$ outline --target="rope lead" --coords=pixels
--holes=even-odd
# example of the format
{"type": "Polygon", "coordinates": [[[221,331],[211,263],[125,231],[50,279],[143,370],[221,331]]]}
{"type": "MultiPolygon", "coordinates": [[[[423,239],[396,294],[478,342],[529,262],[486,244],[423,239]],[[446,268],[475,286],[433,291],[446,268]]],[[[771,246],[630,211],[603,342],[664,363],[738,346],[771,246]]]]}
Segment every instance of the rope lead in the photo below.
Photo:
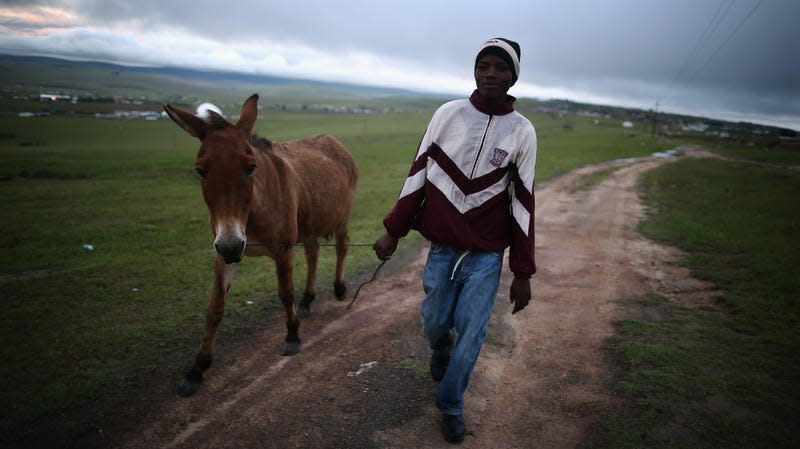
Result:
{"type": "Polygon", "coordinates": [[[372,283],[376,278],[378,273],[383,266],[387,262],[384,259],[378,266],[372,276],[370,280],[362,283],[357,289],[353,297],[348,305],[348,309],[352,307],[353,304],[357,298],[361,289],[366,285],[372,283]]]}

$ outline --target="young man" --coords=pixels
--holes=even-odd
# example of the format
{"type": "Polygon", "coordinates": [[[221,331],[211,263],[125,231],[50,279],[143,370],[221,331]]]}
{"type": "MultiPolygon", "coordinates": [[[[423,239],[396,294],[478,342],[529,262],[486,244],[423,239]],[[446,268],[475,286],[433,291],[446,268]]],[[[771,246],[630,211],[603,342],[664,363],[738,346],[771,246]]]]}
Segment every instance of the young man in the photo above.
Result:
{"type": "Polygon", "coordinates": [[[506,93],[519,76],[520,46],[508,39],[494,38],[482,44],[475,61],[474,72],[477,88],[469,98],[446,103],[436,111],[427,128],[397,202],[383,222],[387,232],[373,246],[378,258],[386,260],[395,252],[399,240],[412,229],[418,230],[431,244],[423,276],[423,284],[426,297],[422,305],[423,329],[433,351],[430,365],[432,378],[440,382],[436,402],[443,414],[442,427],[445,439],[454,442],[462,441],[466,432],[463,416],[463,396],[482,345],[499,283],[504,251],[510,245],[509,266],[514,275],[510,290],[510,300],[514,303],[513,314],[525,308],[531,299],[530,279],[536,270],[534,255],[534,175],[537,146],[536,134],[531,122],[513,109],[514,98],[506,93]]]}

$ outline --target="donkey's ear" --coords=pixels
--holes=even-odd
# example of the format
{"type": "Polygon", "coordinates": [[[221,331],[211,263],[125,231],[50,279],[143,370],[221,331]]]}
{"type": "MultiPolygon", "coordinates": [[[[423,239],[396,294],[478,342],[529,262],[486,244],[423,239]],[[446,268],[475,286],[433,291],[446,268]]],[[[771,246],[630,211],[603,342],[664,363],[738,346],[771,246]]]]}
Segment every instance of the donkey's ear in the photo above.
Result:
{"type": "Polygon", "coordinates": [[[210,125],[208,123],[192,114],[167,104],[163,106],[165,111],[173,121],[193,136],[201,140],[205,138],[208,129],[210,125]]]}
{"type": "Polygon", "coordinates": [[[257,103],[259,98],[259,94],[253,94],[244,102],[239,120],[235,126],[241,131],[245,138],[249,137],[252,132],[254,125],[258,115],[258,110],[257,103]]]}

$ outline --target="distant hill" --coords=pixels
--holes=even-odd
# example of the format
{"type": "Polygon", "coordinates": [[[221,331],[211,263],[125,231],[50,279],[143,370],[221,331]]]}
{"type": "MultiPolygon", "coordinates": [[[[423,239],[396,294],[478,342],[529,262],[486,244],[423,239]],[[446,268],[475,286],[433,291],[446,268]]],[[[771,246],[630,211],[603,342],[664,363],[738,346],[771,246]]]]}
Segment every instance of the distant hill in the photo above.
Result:
{"type": "MultiPolygon", "coordinates": [[[[453,95],[423,93],[409,90],[224,71],[201,70],[176,67],[153,67],[129,66],[104,62],[77,61],[48,57],[0,54],[0,114],[38,113],[109,114],[118,110],[121,103],[125,109],[144,111],[160,111],[162,103],[168,102],[176,105],[193,106],[209,101],[233,114],[237,113],[244,98],[254,93],[260,94],[266,107],[290,110],[359,111],[423,110],[430,111],[453,95]],[[71,105],[67,103],[47,104],[40,102],[40,93],[80,98],[79,104],[71,105]]],[[[744,123],[735,124],[706,118],[660,113],[656,118],[652,111],[603,105],[584,104],[566,100],[543,100],[523,98],[516,103],[519,111],[534,111],[559,116],[578,114],[644,122],[669,126],[680,129],[684,124],[701,121],[715,133],[735,128],[748,131],[761,128],[768,134],[787,136],[796,140],[798,135],[795,131],[744,123]]]]}
{"type": "Polygon", "coordinates": [[[84,97],[88,95],[99,97],[119,96],[137,98],[161,99],[183,97],[219,98],[219,101],[240,99],[255,92],[275,98],[356,99],[396,96],[405,97],[434,97],[428,94],[399,89],[378,87],[222,71],[207,71],[175,67],[149,67],[129,66],[100,62],[75,61],[48,57],[4,55],[0,54],[0,77],[3,91],[25,95],[37,95],[43,91],[75,95],[84,97]]]}

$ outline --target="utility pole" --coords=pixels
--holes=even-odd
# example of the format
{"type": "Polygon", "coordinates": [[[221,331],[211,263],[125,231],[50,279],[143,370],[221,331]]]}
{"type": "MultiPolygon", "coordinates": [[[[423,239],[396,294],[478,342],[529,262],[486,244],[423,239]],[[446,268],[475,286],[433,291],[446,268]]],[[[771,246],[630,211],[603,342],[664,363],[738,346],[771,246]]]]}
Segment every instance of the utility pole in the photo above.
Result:
{"type": "Polygon", "coordinates": [[[652,111],[652,117],[651,115],[652,123],[651,136],[655,136],[656,135],[657,123],[657,116],[658,112],[657,111],[659,103],[657,99],[654,109],[652,111]]]}

